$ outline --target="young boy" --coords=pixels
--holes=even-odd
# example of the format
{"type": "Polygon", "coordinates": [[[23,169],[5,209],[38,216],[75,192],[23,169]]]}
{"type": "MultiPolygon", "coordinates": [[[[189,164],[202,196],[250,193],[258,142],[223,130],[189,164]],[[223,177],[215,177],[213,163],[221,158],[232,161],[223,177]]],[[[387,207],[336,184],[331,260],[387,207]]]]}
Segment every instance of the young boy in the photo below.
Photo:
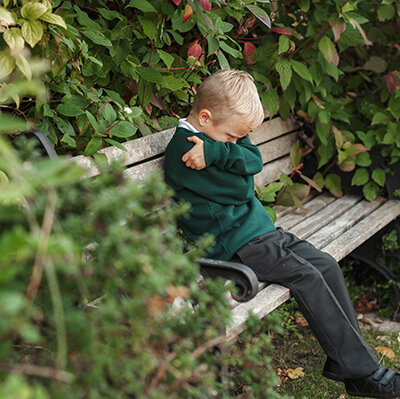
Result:
{"type": "Polygon", "coordinates": [[[348,393],[354,396],[380,398],[395,398],[400,395],[400,374],[379,364],[374,354],[362,339],[357,321],[339,265],[334,258],[293,235],[274,226],[268,214],[255,196],[253,175],[261,171],[263,165],[260,153],[247,136],[250,131],[262,123],[264,116],[263,108],[252,78],[246,72],[234,70],[224,70],[211,75],[198,88],[189,117],[180,120],[179,125],[166,150],[165,169],[167,183],[175,190],[175,199],[191,202],[190,216],[179,221],[185,236],[194,241],[206,233],[211,233],[216,240],[208,255],[214,258],[244,263],[254,270],[259,280],[278,283],[289,288],[328,357],[322,374],[328,378],[344,382],[348,393]]]}

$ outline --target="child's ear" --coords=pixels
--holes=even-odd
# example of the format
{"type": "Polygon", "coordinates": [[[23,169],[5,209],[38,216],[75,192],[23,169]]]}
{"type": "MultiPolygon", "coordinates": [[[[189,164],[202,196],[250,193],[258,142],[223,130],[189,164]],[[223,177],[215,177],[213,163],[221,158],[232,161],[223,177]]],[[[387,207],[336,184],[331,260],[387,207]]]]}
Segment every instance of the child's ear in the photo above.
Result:
{"type": "Polygon", "coordinates": [[[205,126],[211,119],[212,115],[211,116],[211,111],[207,109],[202,109],[198,114],[198,120],[201,127],[205,126]]]}

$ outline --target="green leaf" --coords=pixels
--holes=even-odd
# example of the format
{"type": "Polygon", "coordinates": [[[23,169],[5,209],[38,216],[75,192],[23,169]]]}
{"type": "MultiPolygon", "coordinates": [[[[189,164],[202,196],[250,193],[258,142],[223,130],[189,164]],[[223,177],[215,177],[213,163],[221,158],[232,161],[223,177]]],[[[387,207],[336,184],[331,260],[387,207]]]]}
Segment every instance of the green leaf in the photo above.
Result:
{"type": "Polygon", "coordinates": [[[22,34],[21,29],[17,28],[11,28],[9,29],[8,29],[4,32],[3,37],[7,44],[12,50],[16,50],[17,52],[23,49],[24,47],[25,42],[22,36],[22,34]]]}
{"type": "Polygon", "coordinates": [[[57,127],[61,132],[70,136],[74,136],[75,134],[74,128],[73,127],[69,121],[59,118],[57,119],[55,119],[57,127]]]}
{"type": "Polygon", "coordinates": [[[392,19],[395,15],[395,10],[393,6],[391,5],[385,5],[378,8],[377,13],[379,21],[383,21],[392,19]]]}
{"type": "Polygon", "coordinates": [[[111,105],[107,103],[107,104],[104,105],[104,110],[103,115],[104,113],[104,118],[110,123],[114,122],[117,117],[117,115],[115,111],[111,105]]]}
{"type": "Polygon", "coordinates": [[[259,20],[269,28],[271,28],[271,21],[268,15],[265,10],[255,5],[248,4],[246,6],[259,20]]]}
{"type": "Polygon", "coordinates": [[[9,53],[9,51],[4,51],[0,52],[0,79],[2,79],[9,75],[13,70],[15,66],[15,59],[9,53]]]}
{"type": "Polygon", "coordinates": [[[138,128],[131,123],[126,121],[121,121],[113,127],[110,131],[110,134],[117,137],[126,138],[134,136],[138,128]]]}
{"type": "Polygon", "coordinates": [[[7,115],[3,114],[4,115],[0,115],[0,133],[13,133],[17,131],[22,131],[26,130],[27,126],[27,124],[24,120],[17,117],[7,115]]]}
{"type": "Polygon", "coordinates": [[[144,16],[139,16],[137,17],[141,26],[142,26],[143,32],[149,39],[153,40],[156,38],[157,32],[157,27],[153,20],[150,19],[144,16]]]}
{"type": "Polygon", "coordinates": [[[299,142],[298,141],[291,147],[290,152],[290,157],[292,165],[292,166],[296,166],[300,163],[302,155],[300,148],[299,142]]]}
{"type": "Polygon", "coordinates": [[[274,182],[264,187],[259,188],[258,192],[259,194],[259,199],[264,202],[272,202],[275,200],[276,194],[283,186],[283,183],[274,182]]]}
{"type": "Polygon", "coordinates": [[[323,189],[325,185],[324,177],[323,176],[321,172],[317,172],[313,177],[313,179],[320,188],[323,189]]]}
{"type": "Polygon", "coordinates": [[[56,111],[60,114],[66,116],[71,117],[80,115],[84,113],[84,110],[81,108],[77,106],[68,104],[69,103],[61,103],[56,107],[56,111]]]}
{"type": "Polygon", "coordinates": [[[320,40],[319,44],[319,48],[321,52],[324,56],[327,61],[337,66],[339,62],[339,56],[336,50],[336,48],[334,44],[330,38],[326,36],[320,40]]]}
{"type": "Polygon", "coordinates": [[[15,19],[13,14],[3,7],[0,7],[0,25],[5,26],[14,25],[15,23],[15,19]]]}
{"type": "Polygon", "coordinates": [[[272,86],[265,92],[260,95],[262,102],[270,113],[271,118],[277,112],[279,105],[279,98],[277,93],[275,89],[272,86]]]}
{"type": "Polygon", "coordinates": [[[372,71],[378,73],[383,73],[387,68],[387,62],[383,58],[376,56],[371,56],[365,63],[363,66],[363,69],[372,71]]]}
{"type": "Polygon", "coordinates": [[[100,130],[99,124],[98,123],[96,119],[89,111],[85,111],[85,113],[87,117],[95,132],[99,132],[100,130]]]}
{"type": "Polygon", "coordinates": [[[264,206],[264,208],[267,212],[271,218],[272,222],[275,223],[277,218],[277,215],[273,207],[268,206],[264,206]]]}
{"type": "Polygon", "coordinates": [[[65,143],[69,145],[71,147],[76,148],[76,142],[74,138],[73,138],[68,134],[64,134],[60,141],[65,143]]]}
{"type": "Polygon", "coordinates": [[[278,54],[281,54],[287,52],[290,46],[290,42],[288,36],[286,35],[280,35],[279,40],[279,45],[278,54]]]}
{"type": "Polygon", "coordinates": [[[363,193],[366,199],[370,201],[374,201],[378,196],[380,191],[379,187],[375,182],[371,181],[364,185],[363,188],[363,193]]]}
{"type": "Polygon", "coordinates": [[[64,20],[61,16],[51,13],[51,11],[48,11],[41,16],[40,19],[47,22],[61,27],[65,29],[68,29],[64,20]]]}
{"type": "Polygon", "coordinates": [[[149,1],[145,0],[131,0],[128,6],[126,7],[133,7],[138,9],[146,13],[149,12],[157,12],[157,11],[154,7],[149,1]]]}
{"type": "Polygon", "coordinates": [[[386,113],[380,112],[376,112],[373,117],[372,121],[372,125],[377,124],[387,124],[389,123],[391,119],[389,115],[386,113]]]}
{"type": "Polygon", "coordinates": [[[112,101],[121,106],[121,107],[124,106],[125,102],[120,95],[120,94],[112,90],[106,89],[105,90],[105,91],[109,97],[110,97],[112,101]]]}
{"type": "Polygon", "coordinates": [[[24,56],[23,53],[20,53],[15,56],[15,61],[17,66],[29,81],[32,77],[32,74],[31,67],[28,61],[24,56]]]}
{"type": "Polygon", "coordinates": [[[92,137],[90,141],[88,143],[84,151],[84,155],[86,156],[90,156],[96,153],[102,147],[103,141],[101,138],[97,137],[92,137]]]}
{"type": "Polygon", "coordinates": [[[228,61],[226,57],[222,51],[223,50],[219,50],[218,53],[217,57],[220,65],[221,69],[225,70],[229,70],[230,68],[229,62],[228,61]]]}
{"type": "Polygon", "coordinates": [[[281,59],[275,64],[275,68],[279,75],[282,88],[284,91],[289,85],[291,80],[292,74],[291,63],[285,59],[281,59]]]}
{"type": "Polygon", "coordinates": [[[110,144],[124,151],[128,151],[127,150],[122,144],[115,140],[108,138],[106,138],[105,141],[110,144]]]}
{"type": "Polygon", "coordinates": [[[157,52],[160,57],[163,61],[167,67],[168,69],[172,66],[174,59],[173,55],[170,54],[163,50],[159,49],[157,49],[157,52]]]}
{"type": "Polygon", "coordinates": [[[31,20],[36,20],[45,13],[47,12],[47,10],[46,6],[38,2],[27,2],[21,9],[21,13],[22,17],[31,20]]]}
{"type": "Polygon", "coordinates": [[[111,42],[103,33],[99,31],[81,30],[81,33],[87,37],[93,42],[96,44],[107,47],[112,47],[112,43],[111,42]]]}
{"type": "Polygon", "coordinates": [[[369,179],[369,174],[367,169],[363,168],[358,168],[360,169],[357,169],[352,178],[351,185],[356,186],[361,186],[367,183],[369,179]]]}
{"type": "Polygon", "coordinates": [[[158,71],[153,68],[140,66],[137,69],[138,74],[145,80],[152,83],[163,84],[161,85],[165,84],[164,78],[163,77],[158,71]]]}
{"type": "Polygon", "coordinates": [[[384,187],[386,178],[386,175],[383,169],[378,168],[378,169],[373,170],[372,175],[372,180],[378,184],[379,186],[384,187]]]}
{"type": "Polygon", "coordinates": [[[294,60],[290,60],[290,62],[294,71],[302,78],[308,81],[312,84],[313,82],[312,74],[311,74],[306,65],[298,61],[294,60]]]}
{"type": "Polygon", "coordinates": [[[23,37],[28,44],[33,48],[41,39],[43,35],[43,26],[41,22],[36,20],[27,20],[23,22],[21,30],[22,34],[23,37]]]}
{"type": "Polygon", "coordinates": [[[109,10],[104,8],[99,8],[97,9],[99,12],[105,19],[110,20],[117,18],[118,19],[123,20],[123,19],[122,15],[118,12],[113,10],[109,10]]]}
{"type": "Polygon", "coordinates": [[[325,179],[325,186],[334,196],[338,197],[342,197],[343,195],[342,189],[341,186],[341,179],[339,175],[335,174],[328,174],[325,179]]]}
{"type": "Polygon", "coordinates": [[[372,161],[369,153],[365,152],[361,153],[356,156],[356,163],[358,166],[367,167],[371,165],[372,163],[372,161]]]}

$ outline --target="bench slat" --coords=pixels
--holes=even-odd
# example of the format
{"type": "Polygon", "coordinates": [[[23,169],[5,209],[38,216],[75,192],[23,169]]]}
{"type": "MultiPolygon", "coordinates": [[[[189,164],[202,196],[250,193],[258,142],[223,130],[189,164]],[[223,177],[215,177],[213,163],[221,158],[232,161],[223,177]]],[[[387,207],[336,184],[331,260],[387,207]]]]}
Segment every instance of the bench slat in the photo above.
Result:
{"type": "Polygon", "coordinates": [[[282,135],[293,131],[299,128],[299,124],[293,121],[289,118],[285,121],[278,117],[267,121],[252,131],[249,135],[251,142],[256,145],[260,144],[282,135]]]}
{"type": "Polygon", "coordinates": [[[291,212],[286,214],[281,218],[278,216],[276,225],[284,228],[289,229],[299,223],[306,218],[310,217],[324,208],[328,205],[337,199],[331,195],[327,193],[322,193],[308,202],[303,205],[308,211],[305,215],[300,209],[296,208],[291,212]]]}
{"type": "Polygon", "coordinates": [[[319,249],[327,245],[342,234],[348,230],[362,219],[367,216],[380,206],[382,205],[382,201],[378,200],[371,202],[363,200],[331,222],[306,239],[319,249]]]}
{"type": "MultiPolygon", "coordinates": [[[[291,228],[290,231],[301,239],[305,239],[315,232],[335,219],[350,208],[360,201],[360,197],[356,196],[352,196],[348,195],[338,199],[328,205],[319,212],[315,214],[305,218],[302,222],[291,228]]],[[[286,229],[285,225],[280,227],[282,227],[286,229]]]]}
{"type": "Polygon", "coordinates": [[[358,223],[352,228],[334,240],[334,241],[322,248],[326,252],[334,256],[336,260],[340,260],[350,253],[356,248],[393,220],[400,215],[400,200],[390,200],[358,223]]]}
{"type": "Polygon", "coordinates": [[[136,165],[132,167],[126,169],[125,172],[128,177],[133,180],[142,182],[147,178],[150,173],[157,171],[161,172],[163,170],[164,156],[147,162],[142,164],[136,165]]]}
{"type": "Polygon", "coordinates": [[[243,331],[243,324],[247,319],[250,311],[260,318],[262,318],[290,298],[290,293],[289,289],[277,284],[270,284],[260,292],[251,300],[245,303],[241,303],[236,306],[233,312],[231,325],[227,327],[227,335],[230,340],[236,337],[239,333],[243,331]]]}
{"type": "Polygon", "coordinates": [[[288,174],[292,171],[291,161],[289,156],[282,158],[272,162],[267,165],[264,165],[263,169],[261,172],[254,176],[254,181],[257,186],[264,186],[274,181],[279,180],[280,176],[282,172],[288,174]]]}
{"type": "Polygon", "coordinates": [[[262,156],[263,163],[266,164],[289,154],[290,150],[297,140],[297,136],[296,131],[287,135],[278,138],[263,144],[260,144],[258,147],[262,156]]]}

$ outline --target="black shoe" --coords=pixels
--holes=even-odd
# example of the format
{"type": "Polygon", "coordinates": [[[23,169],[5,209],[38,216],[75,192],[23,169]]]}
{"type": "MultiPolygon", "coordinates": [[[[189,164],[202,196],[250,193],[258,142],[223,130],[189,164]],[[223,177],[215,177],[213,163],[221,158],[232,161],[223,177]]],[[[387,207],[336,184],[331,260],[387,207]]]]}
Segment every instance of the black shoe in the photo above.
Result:
{"type": "Polygon", "coordinates": [[[400,397],[400,374],[394,370],[388,368],[381,365],[379,367],[375,372],[368,376],[354,379],[348,379],[344,380],[347,393],[352,396],[361,397],[392,399],[400,397]]]}

